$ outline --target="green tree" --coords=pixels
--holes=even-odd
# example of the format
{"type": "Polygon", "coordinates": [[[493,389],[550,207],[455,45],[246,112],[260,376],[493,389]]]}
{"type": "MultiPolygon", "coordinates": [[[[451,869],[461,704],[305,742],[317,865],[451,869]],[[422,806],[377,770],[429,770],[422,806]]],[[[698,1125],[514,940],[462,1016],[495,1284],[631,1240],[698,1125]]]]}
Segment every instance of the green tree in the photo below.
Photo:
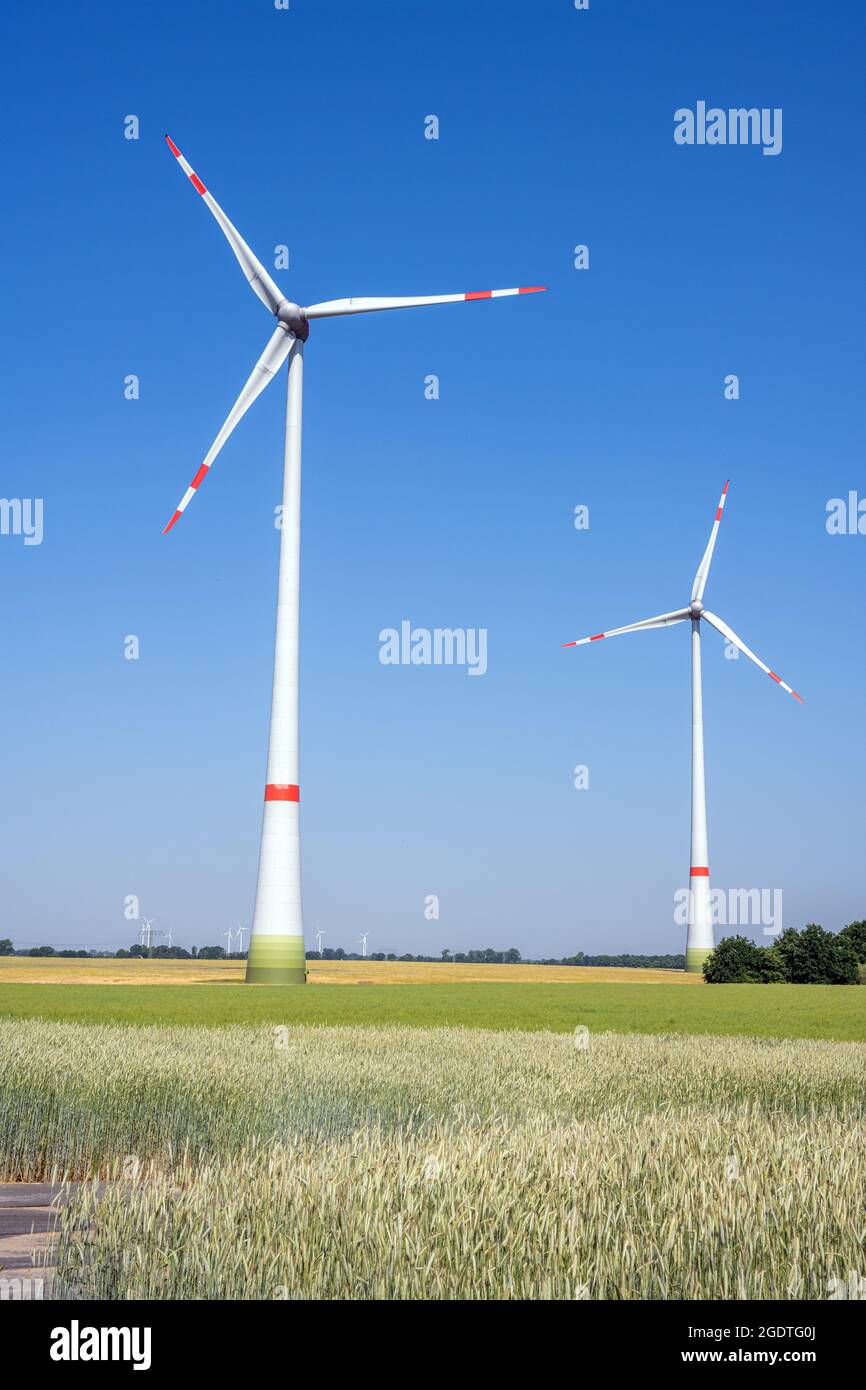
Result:
{"type": "Polygon", "coordinates": [[[818,924],[810,923],[800,932],[789,929],[782,933],[774,948],[782,962],[786,979],[792,983],[835,984],[854,984],[858,982],[857,957],[849,939],[826,931],[818,924]]]}
{"type": "Polygon", "coordinates": [[[773,951],[759,946],[751,940],[743,936],[734,936],[722,939],[704,963],[703,971],[706,982],[710,984],[739,983],[773,983],[784,979],[781,964],[773,951]]]}
{"type": "Polygon", "coordinates": [[[6,938],[4,939],[0,939],[0,956],[11,956],[14,952],[13,943],[11,939],[6,938]]]}
{"type": "MultiPolygon", "coordinates": [[[[846,925],[839,934],[840,939],[845,940],[852,948],[858,961],[862,964],[866,962],[866,921],[857,921],[846,925]]],[[[4,944],[0,941],[0,955],[4,944]]]]}
{"type": "Polygon", "coordinates": [[[787,982],[793,982],[793,969],[795,957],[797,953],[800,934],[798,929],[788,927],[775,940],[773,948],[783,970],[784,977],[787,982]]]}

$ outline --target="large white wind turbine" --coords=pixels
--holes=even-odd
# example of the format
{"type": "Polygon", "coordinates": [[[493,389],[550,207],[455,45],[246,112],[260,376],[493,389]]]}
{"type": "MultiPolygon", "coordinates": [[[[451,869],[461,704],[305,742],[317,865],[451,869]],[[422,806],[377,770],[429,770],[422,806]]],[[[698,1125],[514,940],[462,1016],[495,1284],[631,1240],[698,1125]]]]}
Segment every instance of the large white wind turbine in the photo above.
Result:
{"type": "Polygon", "coordinates": [[[563,645],[569,647],[590,643],[616,635],[671,626],[690,619],[692,629],[692,781],[689,904],[686,956],[686,971],[700,972],[707,957],[714,947],[710,891],[704,761],[700,638],[701,620],[706,621],[800,703],[802,698],[772,670],[762,662],[725,622],[704,608],[702,601],[729,486],[726,481],[719,503],[707,546],[694,579],[689,606],[635,623],[589,636],[563,645]]]}
{"type": "Polygon", "coordinates": [[[298,732],[298,659],[301,447],[303,352],[312,320],[367,312],[526,294],[544,287],[531,287],[420,297],[335,299],[304,308],[287,299],[168,136],[168,146],[222,229],[254,293],[278,321],[259,360],[165,529],[169,532],[185,510],[232,431],[254,401],[288,358],[289,365],[284,460],[284,477],[272,704],[262,833],[255,908],[245,980],[258,983],[304,983],[306,978],[300,883],[298,732]]]}

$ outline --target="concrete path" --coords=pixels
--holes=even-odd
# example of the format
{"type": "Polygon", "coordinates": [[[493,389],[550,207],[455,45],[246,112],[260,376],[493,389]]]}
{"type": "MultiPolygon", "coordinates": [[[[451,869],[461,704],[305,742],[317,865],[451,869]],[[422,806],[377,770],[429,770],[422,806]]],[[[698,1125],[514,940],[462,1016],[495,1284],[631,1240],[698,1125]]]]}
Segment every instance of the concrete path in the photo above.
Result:
{"type": "Polygon", "coordinates": [[[50,1297],[51,1280],[55,1271],[49,1262],[43,1263],[53,1244],[60,1206],[69,1198],[60,1184],[42,1183],[0,1183],[0,1300],[14,1300],[50,1297]]]}

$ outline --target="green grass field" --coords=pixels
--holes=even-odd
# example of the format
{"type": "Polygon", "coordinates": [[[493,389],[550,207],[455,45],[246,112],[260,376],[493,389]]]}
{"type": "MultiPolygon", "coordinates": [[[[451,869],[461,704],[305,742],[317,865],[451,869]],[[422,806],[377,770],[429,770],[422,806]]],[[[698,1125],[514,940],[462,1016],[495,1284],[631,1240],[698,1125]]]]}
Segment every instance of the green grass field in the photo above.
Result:
{"type": "Polygon", "coordinates": [[[727,986],[684,988],[680,985],[544,984],[391,985],[321,986],[314,988],[250,987],[228,983],[162,986],[0,985],[0,1018],[25,1018],[139,1025],[176,1024],[216,1027],[234,1024],[277,1023],[281,1024],[451,1026],[505,1030],[569,1032],[581,1023],[594,1032],[742,1035],[767,1038],[822,1038],[832,1040],[866,1041],[866,988],[855,986],[727,986]]]}

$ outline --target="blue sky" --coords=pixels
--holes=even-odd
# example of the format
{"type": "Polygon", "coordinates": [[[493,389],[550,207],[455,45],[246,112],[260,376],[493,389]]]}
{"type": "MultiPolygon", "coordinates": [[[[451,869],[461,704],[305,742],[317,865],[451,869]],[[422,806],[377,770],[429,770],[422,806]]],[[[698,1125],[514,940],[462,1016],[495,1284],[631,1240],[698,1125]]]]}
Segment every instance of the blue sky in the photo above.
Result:
{"type": "Polygon", "coordinates": [[[215,224],[163,145],[167,129],[266,265],[285,242],[292,266],[274,276],[301,304],[349,294],[420,294],[546,283],[548,295],[314,323],[306,356],[302,585],[302,818],[306,928],[348,948],[368,929],[371,951],[516,946],[526,955],[684,949],[672,904],[689,868],[689,632],[685,626],[564,652],[559,643],[686,603],[723,480],[733,479],[706,600],[807,702],[801,707],[707,633],[703,658],[712,885],[783,889],[785,923],[836,926],[866,913],[862,876],[864,537],[826,534],[827,500],[866,490],[862,440],[863,354],[862,5],[660,3],[441,1],[434,6],[294,0],[286,13],[266,1],[23,6],[5,18],[3,295],[2,496],[44,499],[43,543],[0,535],[5,657],[0,937],[104,946],[136,939],[123,908],[129,894],[182,944],[206,943],[252,911],[266,754],[284,401],[283,377],[255,403],[172,535],[160,534],[272,330],[215,224]],[[675,145],[674,110],[696,104],[783,108],[783,150],[675,145]],[[407,619],[419,627],[487,628],[489,670],[381,665],[378,633],[407,619]],[[573,269],[576,244],[590,246],[590,270],[573,269]],[[740,376],[740,400],[724,400],[726,374],[740,376]],[[140,400],[123,399],[127,374],[140,377],[140,400]],[[576,764],[589,766],[589,790],[574,790],[576,764]],[[576,505],[590,507],[589,530],[574,530],[576,505]],[[439,116],[440,139],[424,140],[427,115],[439,116]],[[424,399],[427,375],[440,377],[440,399],[424,399]],[[140,118],[140,139],[123,138],[127,115],[140,118]],[[139,637],[140,660],[123,658],[128,634],[139,637]],[[425,919],[425,898],[436,894],[440,919],[425,919]]]}

